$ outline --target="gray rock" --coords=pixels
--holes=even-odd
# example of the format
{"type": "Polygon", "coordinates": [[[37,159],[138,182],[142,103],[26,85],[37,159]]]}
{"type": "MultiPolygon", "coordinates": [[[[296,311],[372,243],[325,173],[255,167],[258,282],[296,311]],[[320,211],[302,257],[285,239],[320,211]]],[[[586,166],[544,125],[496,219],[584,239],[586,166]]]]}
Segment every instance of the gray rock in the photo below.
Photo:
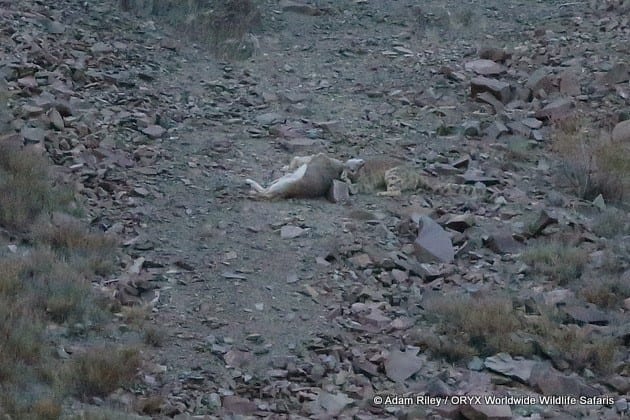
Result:
{"type": "Polygon", "coordinates": [[[327,197],[328,200],[334,203],[345,202],[349,200],[349,187],[347,183],[339,180],[334,180],[328,192],[327,197]]]}
{"type": "Polygon", "coordinates": [[[588,397],[599,396],[601,393],[598,389],[586,384],[583,380],[576,375],[570,376],[562,374],[556,370],[547,362],[541,362],[534,365],[529,380],[529,384],[534,387],[540,392],[545,395],[578,395],[588,397]]]}
{"type": "Polygon", "coordinates": [[[566,118],[574,108],[574,104],[573,101],[567,98],[559,98],[546,105],[535,114],[536,118],[544,120],[547,119],[556,120],[566,118]]]}
{"type": "Polygon", "coordinates": [[[471,93],[472,97],[477,97],[480,93],[487,92],[491,93],[495,97],[504,104],[508,103],[512,97],[512,90],[509,83],[485,77],[476,77],[471,80],[471,93]]]}
{"type": "Polygon", "coordinates": [[[534,367],[538,362],[531,360],[516,360],[506,353],[500,353],[496,355],[485,359],[484,364],[487,368],[495,372],[500,373],[511,378],[516,379],[524,383],[528,383],[534,367]]]}
{"type": "Polygon", "coordinates": [[[451,263],[454,259],[454,249],[449,235],[444,229],[429,217],[423,215],[418,217],[417,221],[420,228],[414,244],[418,258],[422,262],[428,262],[439,261],[445,263],[451,263]]]}
{"type": "Polygon", "coordinates": [[[44,140],[46,135],[46,131],[40,128],[36,127],[30,127],[24,126],[21,131],[21,134],[24,139],[26,143],[42,143],[44,140]]]}
{"type": "Polygon", "coordinates": [[[497,75],[505,72],[506,70],[505,66],[488,59],[479,59],[477,60],[470,61],[464,64],[464,68],[468,71],[471,71],[477,74],[484,76],[497,75]]]}
{"type": "Polygon", "coordinates": [[[617,142],[621,143],[621,142],[630,144],[630,120],[625,120],[615,125],[612,132],[612,138],[613,142],[617,142]]]}
{"type": "Polygon", "coordinates": [[[607,325],[611,318],[604,312],[599,309],[593,304],[587,303],[586,306],[573,305],[569,305],[562,307],[562,311],[573,321],[579,324],[584,324],[607,325]]]}

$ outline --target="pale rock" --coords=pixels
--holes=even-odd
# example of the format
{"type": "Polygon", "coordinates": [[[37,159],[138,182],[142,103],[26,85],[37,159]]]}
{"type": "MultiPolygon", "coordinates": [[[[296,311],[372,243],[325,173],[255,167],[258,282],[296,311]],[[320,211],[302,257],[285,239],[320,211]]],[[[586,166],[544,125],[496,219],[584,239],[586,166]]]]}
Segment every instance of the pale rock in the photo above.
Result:
{"type": "Polygon", "coordinates": [[[615,125],[612,132],[612,138],[613,142],[630,144],[630,120],[625,120],[615,125]]]}
{"type": "Polygon", "coordinates": [[[296,238],[305,234],[308,230],[306,229],[301,228],[297,226],[290,225],[286,225],[281,227],[281,229],[280,234],[282,239],[291,239],[296,238]]]}
{"type": "Polygon", "coordinates": [[[470,61],[464,64],[465,70],[470,71],[483,76],[497,75],[506,72],[506,67],[491,60],[485,59],[479,59],[477,60],[470,61]]]}

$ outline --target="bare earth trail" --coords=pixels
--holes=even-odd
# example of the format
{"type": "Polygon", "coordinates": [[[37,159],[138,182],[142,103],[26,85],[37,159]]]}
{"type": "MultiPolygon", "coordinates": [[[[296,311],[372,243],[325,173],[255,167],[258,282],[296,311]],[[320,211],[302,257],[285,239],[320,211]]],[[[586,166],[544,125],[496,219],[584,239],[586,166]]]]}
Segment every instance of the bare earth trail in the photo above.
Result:
{"type": "MultiPolygon", "coordinates": [[[[476,58],[479,46],[511,47],[525,43],[535,28],[544,27],[566,35],[574,16],[579,14],[579,2],[545,1],[401,1],[386,2],[330,1],[318,16],[281,10],[277,2],[262,1],[263,32],[256,34],[259,48],[252,59],[233,63],[221,62],[202,49],[177,40],[177,48],[156,50],[162,41],[175,36],[150,27],[142,43],[150,52],[157,75],[147,84],[170,128],[163,137],[130,147],[156,154],[141,170],[126,174],[129,187],[142,188],[131,206],[112,209],[108,218],[122,217],[130,227],[128,255],[145,259],[141,269],[160,290],[149,324],[165,333],[161,346],[144,349],[148,362],[143,394],[163,396],[161,409],[146,414],[163,417],[250,415],[328,418],[422,418],[431,406],[384,409],[371,404],[372,393],[424,392],[439,383],[461,392],[491,388],[490,377],[420,353],[412,362],[421,366],[414,379],[394,381],[396,368],[387,365],[389,380],[381,367],[388,351],[397,352],[412,342],[405,332],[423,310],[420,304],[424,291],[460,288],[470,291],[496,287],[514,290],[516,283],[504,284],[504,274],[517,268],[504,265],[486,249],[463,255],[441,272],[451,279],[424,286],[416,265],[405,271],[383,256],[402,250],[397,227],[412,210],[426,215],[438,207],[442,215],[475,214],[479,231],[489,231],[535,200],[535,194],[549,186],[549,177],[537,174],[531,166],[505,165],[493,143],[448,131],[470,120],[491,119],[486,107],[470,99],[470,82],[457,79],[465,61],[476,58]],[[476,203],[461,197],[427,197],[418,194],[396,198],[357,195],[346,204],[332,204],[325,200],[254,201],[248,197],[247,177],[267,184],[293,156],[322,152],[341,158],[387,154],[424,163],[447,163],[469,156],[471,166],[500,181],[499,189],[519,187],[522,194],[506,194],[506,206],[476,203]],[[304,229],[296,238],[281,238],[283,225],[304,229]],[[520,170],[532,176],[514,176],[520,170]]],[[[120,18],[131,26],[131,15],[120,18]]]]}

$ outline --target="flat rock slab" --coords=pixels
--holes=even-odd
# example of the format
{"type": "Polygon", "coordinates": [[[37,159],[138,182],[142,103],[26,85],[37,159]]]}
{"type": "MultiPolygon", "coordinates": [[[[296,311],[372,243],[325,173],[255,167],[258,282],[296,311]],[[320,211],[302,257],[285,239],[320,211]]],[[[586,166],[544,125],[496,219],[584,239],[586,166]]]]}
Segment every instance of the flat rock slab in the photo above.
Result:
{"type": "Polygon", "coordinates": [[[485,358],[484,364],[488,369],[520,381],[524,383],[528,383],[533,369],[538,362],[533,360],[516,360],[506,353],[499,353],[497,355],[485,358]]]}
{"type": "Polygon", "coordinates": [[[472,97],[477,97],[478,94],[485,92],[489,92],[500,101],[504,104],[509,102],[512,97],[512,92],[510,84],[506,82],[485,77],[480,76],[472,79],[471,82],[471,93],[472,97]]]}
{"type": "Polygon", "coordinates": [[[455,253],[450,237],[446,231],[438,224],[429,217],[424,215],[419,217],[420,230],[414,242],[414,246],[418,257],[421,262],[430,262],[439,261],[445,263],[453,262],[455,253]]]}

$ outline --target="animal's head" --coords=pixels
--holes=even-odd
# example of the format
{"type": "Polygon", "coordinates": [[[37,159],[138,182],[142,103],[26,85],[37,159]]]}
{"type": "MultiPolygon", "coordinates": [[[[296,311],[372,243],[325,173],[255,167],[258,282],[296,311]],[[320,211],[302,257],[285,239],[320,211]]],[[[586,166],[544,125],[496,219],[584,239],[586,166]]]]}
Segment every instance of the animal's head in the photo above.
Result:
{"type": "Polygon", "coordinates": [[[355,158],[347,160],[344,164],[344,172],[346,176],[350,181],[354,181],[357,174],[359,170],[365,163],[364,159],[355,158]]]}

